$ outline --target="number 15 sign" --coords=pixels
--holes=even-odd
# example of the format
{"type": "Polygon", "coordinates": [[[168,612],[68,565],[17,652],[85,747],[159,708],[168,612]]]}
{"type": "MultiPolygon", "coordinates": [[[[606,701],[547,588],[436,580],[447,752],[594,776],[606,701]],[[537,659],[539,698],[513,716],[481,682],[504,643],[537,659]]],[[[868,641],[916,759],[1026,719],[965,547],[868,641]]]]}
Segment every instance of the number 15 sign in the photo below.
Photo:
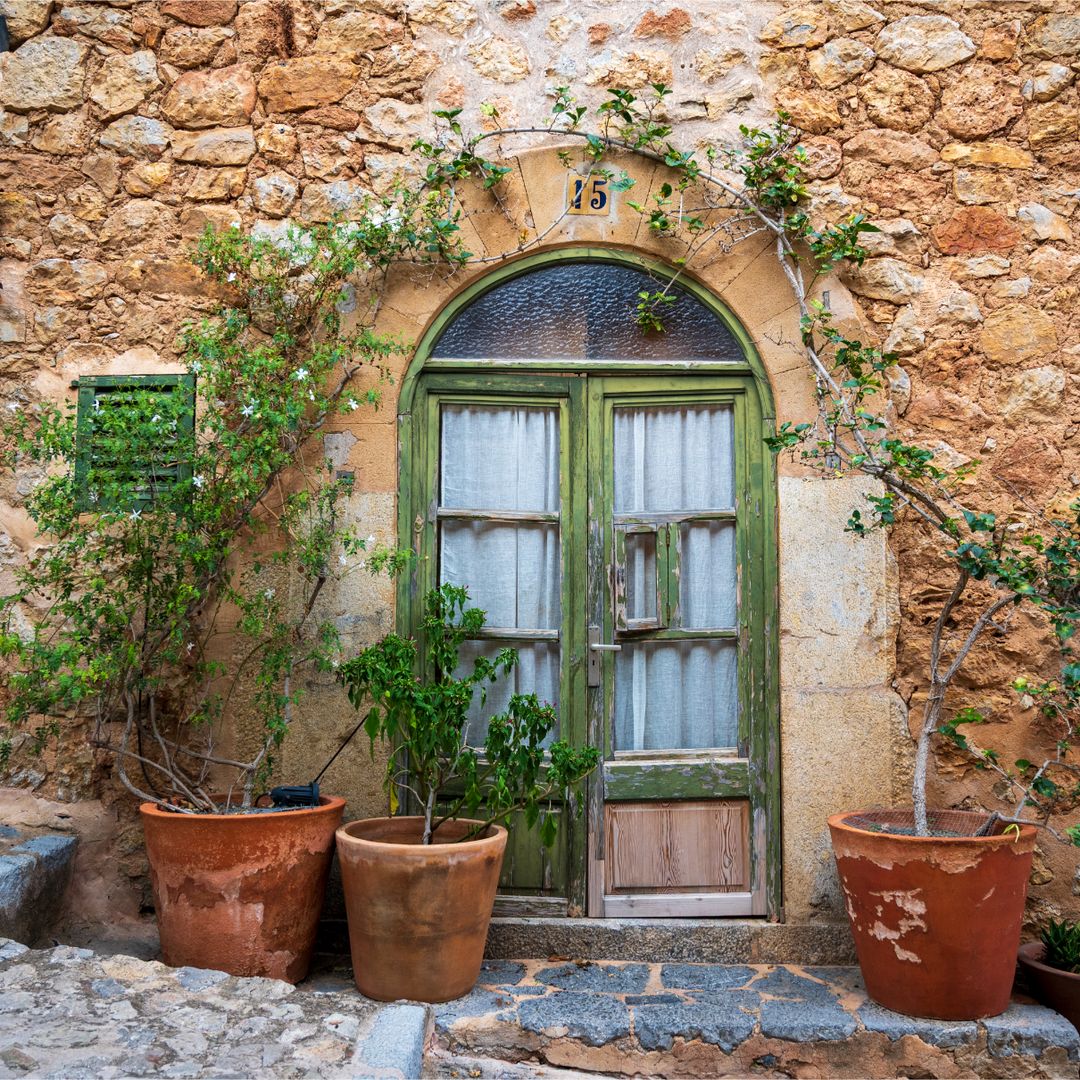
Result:
{"type": "Polygon", "coordinates": [[[611,193],[608,187],[608,178],[600,176],[585,177],[570,172],[567,184],[567,213],[574,215],[590,215],[609,216],[611,203],[611,193]]]}

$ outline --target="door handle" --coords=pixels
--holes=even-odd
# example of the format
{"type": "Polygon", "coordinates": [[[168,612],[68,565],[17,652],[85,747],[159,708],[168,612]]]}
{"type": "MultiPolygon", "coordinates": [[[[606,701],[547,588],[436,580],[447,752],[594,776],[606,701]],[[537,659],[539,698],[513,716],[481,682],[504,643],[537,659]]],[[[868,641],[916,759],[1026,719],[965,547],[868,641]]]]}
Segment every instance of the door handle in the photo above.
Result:
{"type": "Polygon", "coordinates": [[[601,660],[603,652],[621,652],[621,644],[601,643],[601,627],[597,625],[589,625],[587,639],[588,648],[587,657],[587,686],[591,688],[600,687],[602,683],[602,667],[601,660]]]}

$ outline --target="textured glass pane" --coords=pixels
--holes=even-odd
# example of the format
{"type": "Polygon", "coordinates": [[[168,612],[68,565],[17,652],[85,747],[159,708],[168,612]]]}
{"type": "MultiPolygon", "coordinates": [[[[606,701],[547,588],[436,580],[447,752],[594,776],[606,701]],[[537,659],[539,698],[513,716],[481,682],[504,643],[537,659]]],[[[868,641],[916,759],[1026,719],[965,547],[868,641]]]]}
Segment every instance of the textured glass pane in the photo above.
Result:
{"type": "MultiPolygon", "coordinates": [[[[475,693],[468,721],[468,743],[474,746],[482,745],[486,736],[487,720],[505,710],[513,693],[535,693],[540,700],[558,708],[560,650],[557,642],[499,642],[486,640],[464,642],[459,655],[459,675],[473,671],[476,656],[483,655],[493,659],[499,650],[510,645],[518,651],[519,661],[506,677],[493,684],[486,684],[486,700],[481,704],[479,688],[475,693]]],[[[549,743],[558,737],[557,727],[544,742],[549,743]]]]}
{"type": "Polygon", "coordinates": [[[628,619],[655,619],[657,614],[656,595],[657,588],[656,533],[631,533],[626,535],[626,562],[625,566],[626,580],[626,615],[628,619]]]}
{"type": "Polygon", "coordinates": [[[692,295],[674,286],[675,303],[663,308],[664,332],[643,333],[635,321],[639,290],[657,291],[662,284],[642,271],[614,263],[584,262],[564,263],[527,272],[489,290],[458,315],[435,344],[432,356],[457,358],[703,360],[744,361],[743,350],[727,326],[692,295]]]}
{"type": "Polygon", "coordinates": [[[685,523],[681,528],[679,589],[680,593],[679,620],[683,628],[734,629],[736,624],[736,582],[735,527],[733,523],[715,522],[685,523]]]}
{"type": "Polygon", "coordinates": [[[440,581],[467,586],[472,604],[485,610],[487,626],[529,629],[558,629],[560,625],[560,567],[558,526],[533,524],[499,524],[476,521],[443,521],[440,527],[440,581]]]}
{"type": "Polygon", "coordinates": [[[738,714],[735,643],[729,641],[693,640],[685,641],[625,643],[615,657],[615,749],[624,751],[734,747],[738,740],[738,714]]]}
{"type": "Polygon", "coordinates": [[[538,511],[559,511],[559,416],[556,408],[523,408],[490,406],[443,405],[441,430],[441,489],[440,504],[443,508],[538,511]]]}
{"type": "Polygon", "coordinates": [[[616,513],[694,511],[732,508],[734,501],[733,416],[731,406],[616,408],[614,415],[614,508],[616,513]]]}

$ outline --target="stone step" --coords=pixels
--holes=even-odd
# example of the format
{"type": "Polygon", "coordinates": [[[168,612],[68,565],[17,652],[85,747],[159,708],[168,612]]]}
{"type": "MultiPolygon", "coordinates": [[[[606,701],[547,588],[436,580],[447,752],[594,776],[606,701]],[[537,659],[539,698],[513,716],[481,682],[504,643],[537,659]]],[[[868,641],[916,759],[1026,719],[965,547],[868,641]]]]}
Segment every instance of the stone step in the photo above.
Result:
{"type": "Polygon", "coordinates": [[[78,840],[72,835],[0,825],[0,936],[29,945],[39,944],[46,937],[60,913],[64,895],[70,882],[78,840]]]}
{"type": "Polygon", "coordinates": [[[599,1075],[674,1077],[764,1076],[895,1077],[1078,1077],[1080,1035],[1061,1015],[1018,998],[1001,1017],[963,1023],[915,1019],[888,1011],[869,1001],[857,968],[841,966],[725,965],[681,963],[486,961],[476,988],[468,997],[436,1007],[436,1048],[428,1063],[440,1077],[471,1060],[479,1071],[459,1075],[500,1076],[497,1062],[599,1075]]]}

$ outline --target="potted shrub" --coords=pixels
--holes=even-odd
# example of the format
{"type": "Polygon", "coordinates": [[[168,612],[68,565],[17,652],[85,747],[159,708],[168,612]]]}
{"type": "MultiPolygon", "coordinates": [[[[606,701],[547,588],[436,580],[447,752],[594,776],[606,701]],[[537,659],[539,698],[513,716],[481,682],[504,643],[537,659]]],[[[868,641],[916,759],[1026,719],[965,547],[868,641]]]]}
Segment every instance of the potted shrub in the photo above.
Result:
{"type": "Polygon", "coordinates": [[[1041,933],[1041,940],[1022,945],[1019,952],[1020,967],[1033,994],[1039,1001],[1061,1013],[1075,1026],[1080,1027],[1080,923],[1068,920],[1059,921],[1051,920],[1041,933]]]}
{"type": "Polygon", "coordinates": [[[561,740],[549,741],[558,721],[553,709],[530,694],[511,695],[506,711],[490,719],[483,748],[467,744],[467,724],[474,697],[483,700],[485,685],[506,676],[518,658],[513,649],[503,649],[492,659],[478,657],[471,671],[459,672],[458,653],[463,642],[483,629],[485,612],[468,606],[467,590],[447,583],[427,594],[421,631],[426,663],[420,666],[416,643],[392,633],[342,666],[339,673],[356,708],[366,710],[364,725],[371,740],[385,739],[395,747],[385,776],[394,814],[400,790],[416,801],[417,815],[357,820],[337,830],[337,842],[346,902],[354,976],[361,993],[379,1000],[447,1001],[469,992],[478,977],[508,833],[501,823],[520,811],[526,827],[538,826],[542,842],[553,844],[559,823],[545,802],[555,796],[565,801],[569,790],[596,766],[599,751],[591,747],[576,749],[561,740]]]}
{"type": "Polygon", "coordinates": [[[78,401],[68,407],[14,400],[4,412],[7,463],[34,482],[24,504],[45,544],[14,572],[14,587],[2,601],[6,737],[3,758],[55,742],[62,755],[86,733],[105,767],[140,801],[165,962],[298,980],[306,973],[344,800],[323,795],[296,809],[262,805],[300,690],[302,668],[331,671],[341,650],[335,627],[319,604],[327,582],[339,574],[394,562],[341,513],[351,482],[330,472],[317,440],[328,416],[361,405],[348,388],[361,368],[375,369],[400,346],[362,329],[345,332],[337,307],[346,280],[377,235],[333,224],[291,233],[276,243],[232,232],[205,235],[194,258],[223,305],[184,330],[181,371],[174,374],[79,379],[78,401]],[[220,726],[243,706],[261,725],[250,754],[219,745],[220,726]]]}

